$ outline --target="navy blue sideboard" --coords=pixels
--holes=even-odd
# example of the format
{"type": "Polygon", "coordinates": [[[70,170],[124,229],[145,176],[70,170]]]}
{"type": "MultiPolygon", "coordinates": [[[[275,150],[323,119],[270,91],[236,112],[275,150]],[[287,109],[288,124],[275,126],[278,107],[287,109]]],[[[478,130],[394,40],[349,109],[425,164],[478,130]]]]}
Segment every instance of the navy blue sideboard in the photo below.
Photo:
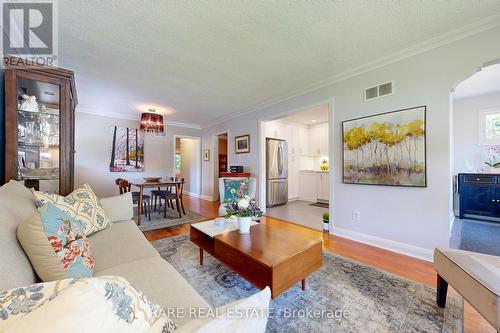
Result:
{"type": "Polygon", "coordinates": [[[464,174],[460,173],[458,177],[459,209],[459,217],[464,218],[486,220],[500,222],[500,174],[464,174]]]}

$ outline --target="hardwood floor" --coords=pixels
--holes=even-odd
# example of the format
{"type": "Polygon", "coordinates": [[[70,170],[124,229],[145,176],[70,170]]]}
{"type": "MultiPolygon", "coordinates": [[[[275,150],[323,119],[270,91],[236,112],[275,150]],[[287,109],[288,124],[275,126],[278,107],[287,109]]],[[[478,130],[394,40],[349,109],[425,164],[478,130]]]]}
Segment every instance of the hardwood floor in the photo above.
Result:
{"type": "MultiPolygon", "coordinates": [[[[436,280],[436,272],[434,271],[432,263],[403,255],[354,241],[336,236],[323,232],[323,248],[328,251],[395,274],[414,281],[428,285],[435,288],[436,280]]],[[[497,331],[465,301],[464,312],[464,333],[488,333],[497,331]]],[[[209,218],[217,218],[219,202],[213,202],[185,196],[184,202],[186,208],[209,218]]],[[[173,236],[189,233],[189,225],[182,225],[146,232],[144,233],[147,239],[151,241],[173,236]]],[[[262,217],[262,223],[276,225],[282,228],[291,228],[305,234],[317,234],[321,232],[307,228],[271,217],[262,217]]],[[[449,292],[455,292],[451,287],[449,292]]]]}

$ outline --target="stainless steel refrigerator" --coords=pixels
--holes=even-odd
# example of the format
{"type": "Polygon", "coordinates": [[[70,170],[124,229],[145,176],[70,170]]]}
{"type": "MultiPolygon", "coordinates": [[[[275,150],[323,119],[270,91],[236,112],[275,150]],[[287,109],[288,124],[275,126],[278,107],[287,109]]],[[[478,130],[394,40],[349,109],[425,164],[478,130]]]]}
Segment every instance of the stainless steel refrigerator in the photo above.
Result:
{"type": "Polygon", "coordinates": [[[266,138],[266,193],[266,206],[269,207],[279,205],[286,204],[288,200],[288,154],[287,143],[285,140],[266,138]]]}

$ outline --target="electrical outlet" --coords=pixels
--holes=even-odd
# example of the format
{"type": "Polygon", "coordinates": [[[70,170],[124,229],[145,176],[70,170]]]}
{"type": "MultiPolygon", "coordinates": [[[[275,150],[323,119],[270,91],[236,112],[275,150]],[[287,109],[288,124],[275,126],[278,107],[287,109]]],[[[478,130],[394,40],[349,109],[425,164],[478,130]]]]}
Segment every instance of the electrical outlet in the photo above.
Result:
{"type": "Polygon", "coordinates": [[[352,211],[352,219],[356,221],[360,221],[361,218],[360,213],[359,211],[352,211]]]}

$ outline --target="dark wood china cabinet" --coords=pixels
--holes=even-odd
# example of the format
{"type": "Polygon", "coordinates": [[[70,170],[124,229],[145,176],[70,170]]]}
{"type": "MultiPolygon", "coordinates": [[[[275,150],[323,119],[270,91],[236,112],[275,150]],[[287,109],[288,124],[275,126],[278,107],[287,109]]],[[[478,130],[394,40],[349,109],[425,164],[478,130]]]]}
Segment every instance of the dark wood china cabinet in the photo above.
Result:
{"type": "Polygon", "coordinates": [[[73,71],[52,67],[26,66],[19,62],[10,61],[11,66],[6,66],[5,79],[5,181],[13,179],[23,181],[27,187],[33,187],[37,190],[53,192],[66,195],[73,191],[74,183],[74,115],[77,99],[73,71]]]}

